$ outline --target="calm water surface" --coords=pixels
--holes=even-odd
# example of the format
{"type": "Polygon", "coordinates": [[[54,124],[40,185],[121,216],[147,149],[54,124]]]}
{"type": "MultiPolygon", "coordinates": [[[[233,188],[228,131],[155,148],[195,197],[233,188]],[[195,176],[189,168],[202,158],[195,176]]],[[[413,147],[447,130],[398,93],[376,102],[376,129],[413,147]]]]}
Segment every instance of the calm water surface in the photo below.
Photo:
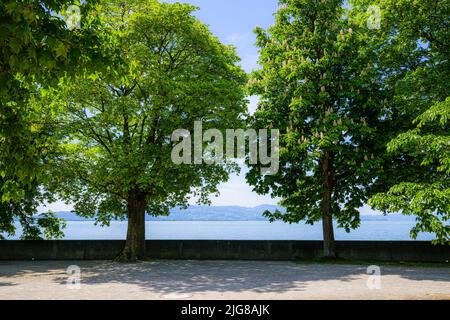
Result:
{"type": "MultiPolygon", "coordinates": [[[[302,224],[289,225],[281,222],[271,223],[263,221],[147,221],[146,226],[146,238],[158,240],[187,240],[191,239],[208,240],[322,240],[322,230],[321,223],[313,226],[302,224]]],[[[348,234],[343,229],[336,229],[336,240],[410,240],[409,233],[414,224],[414,218],[401,216],[391,216],[385,217],[372,216],[363,217],[361,227],[348,234]]],[[[105,240],[124,239],[126,235],[126,222],[112,222],[110,227],[95,226],[94,222],[88,221],[68,221],[64,231],[66,240],[105,240]]],[[[432,240],[433,236],[429,234],[421,234],[417,240],[432,240]]],[[[11,238],[18,239],[20,234],[11,238]]]]}

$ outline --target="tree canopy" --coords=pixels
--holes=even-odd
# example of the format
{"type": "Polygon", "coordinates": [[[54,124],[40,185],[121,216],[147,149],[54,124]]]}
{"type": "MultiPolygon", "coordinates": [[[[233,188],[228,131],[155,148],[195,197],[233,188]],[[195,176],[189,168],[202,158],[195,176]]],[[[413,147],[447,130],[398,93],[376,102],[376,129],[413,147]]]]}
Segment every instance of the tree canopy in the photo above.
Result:
{"type": "MultiPolygon", "coordinates": [[[[45,123],[51,112],[47,111],[37,110],[29,103],[30,99],[39,95],[39,89],[57,83],[60,77],[82,68],[91,68],[102,60],[95,48],[100,45],[96,30],[95,0],[79,4],[81,12],[84,16],[83,23],[76,29],[68,28],[64,16],[67,5],[65,1],[46,0],[44,1],[4,1],[0,3],[0,136],[0,189],[1,215],[0,230],[12,234],[15,228],[12,220],[17,219],[22,223],[25,238],[39,238],[38,225],[49,231],[58,228],[59,221],[48,214],[35,219],[36,208],[43,200],[47,194],[42,194],[39,186],[44,178],[42,167],[46,156],[54,144],[51,133],[45,123]]],[[[59,232],[46,234],[61,235],[59,232]]]]}
{"type": "Polygon", "coordinates": [[[283,0],[277,13],[275,25],[266,30],[256,29],[261,56],[259,61],[263,69],[254,72],[251,87],[252,92],[260,95],[261,101],[252,123],[257,126],[271,126],[282,129],[280,160],[282,164],[277,176],[260,176],[256,167],[246,177],[258,193],[269,193],[273,196],[282,198],[280,204],[287,208],[286,212],[265,213],[272,220],[279,219],[294,224],[303,220],[311,224],[323,220],[326,256],[335,256],[332,218],[336,219],[339,226],[348,230],[358,227],[360,222],[358,209],[369,199],[366,189],[372,183],[379,161],[378,156],[383,147],[380,132],[383,126],[380,120],[383,113],[384,98],[379,89],[380,83],[377,71],[368,61],[373,54],[364,47],[367,30],[349,21],[342,1],[314,1],[310,0],[296,1],[283,0]]]}
{"type": "Polygon", "coordinates": [[[210,32],[207,27],[191,15],[195,7],[189,5],[160,3],[156,1],[130,1],[126,3],[112,1],[102,5],[101,18],[107,22],[106,37],[111,44],[113,65],[106,71],[91,75],[80,74],[56,87],[45,91],[45,98],[37,103],[53,104],[60,110],[55,120],[60,124],[59,136],[62,141],[57,154],[53,158],[49,188],[74,204],[76,212],[82,216],[95,217],[102,223],[107,224],[112,218],[128,218],[128,230],[127,243],[120,259],[132,261],[143,257],[145,241],[144,218],[146,212],[153,215],[168,215],[170,207],[187,206],[189,198],[195,197],[202,203],[208,202],[208,194],[217,192],[217,185],[228,178],[228,174],[235,166],[227,164],[205,165],[198,164],[184,165],[175,164],[171,158],[174,141],[170,140],[173,131],[179,129],[192,130],[195,121],[202,121],[204,129],[212,128],[223,129],[239,125],[246,106],[244,87],[246,75],[237,64],[238,58],[233,48],[222,44],[210,32]]]}
{"type": "Polygon", "coordinates": [[[448,17],[444,1],[433,3],[402,1],[350,1],[347,9],[342,1],[298,1],[282,0],[276,16],[276,23],[267,30],[256,29],[262,69],[253,73],[249,90],[262,98],[250,125],[261,127],[271,126],[282,129],[279,175],[267,176],[258,174],[258,166],[253,166],[246,178],[256,192],[280,198],[286,212],[265,212],[269,219],[295,223],[303,220],[311,224],[321,220],[324,228],[324,255],[335,256],[332,217],[346,232],[360,225],[359,209],[368,202],[376,208],[387,211],[418,215],[418,223],[413,232],[414,237],[420,231],[435,232],[440,239],[448,237],[448,227],[442,223],[448,219],[448,124],[446,99],[448,92],[448,17]],[[414,128],[414,118],[420,128],[414,128]]]}
{"type": "MultiPolygon", "coordinates": [[[[414,239],[421,232],[435,233],[437,242],[446,242],[450,241],[450,226],[447,221],[450,217],[450,172],[449,168],[450,142],[449,104],[450,80],[450,43],[448,35],[450,24],[449,17],[450,3],[446,1],[402,1],[384,0],[376,3],[380,8],[382,15],[382,24],[366,46],[377,53],[377,65],[385,78],[385,89],[391,102],[391,111],[387,118],[394,123],[397,133],[387,145],[388,156],[377,193],[369,202],[373,207],[388,212],[402,212],[403,214],[416,216],[416,224],[411,233],[414,239]]],[[[354,1],[355,12],[362,12],[373,1],[354,1]]]]}

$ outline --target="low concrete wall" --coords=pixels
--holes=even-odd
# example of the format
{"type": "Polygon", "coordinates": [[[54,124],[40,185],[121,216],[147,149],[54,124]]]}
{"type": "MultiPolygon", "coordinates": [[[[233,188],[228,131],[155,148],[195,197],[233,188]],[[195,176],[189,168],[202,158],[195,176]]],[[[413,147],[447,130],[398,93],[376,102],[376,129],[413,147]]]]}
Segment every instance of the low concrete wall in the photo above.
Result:
{"type": "MultiPolygon", "coordinates": [[[[179,240],[154,240],[146,242],[148,258],[155,259],[224,259],[247,260],[285,260],[308,259],[320,257],[322,250],[322,241],[239,241],[179,240]]],[[[34,241],[24,241],[2,240],[0,244],[0,260],[106,260],[113,259],[122,248],[124,241],[118,241],[102,240],[98,241],[88,240],[34,241]]],[[[414,241],[336,241],[339,258],[359,260],[404,261],[442,262],[450,260],[450,246],[434,246],[430,242],[414,241]]]]}

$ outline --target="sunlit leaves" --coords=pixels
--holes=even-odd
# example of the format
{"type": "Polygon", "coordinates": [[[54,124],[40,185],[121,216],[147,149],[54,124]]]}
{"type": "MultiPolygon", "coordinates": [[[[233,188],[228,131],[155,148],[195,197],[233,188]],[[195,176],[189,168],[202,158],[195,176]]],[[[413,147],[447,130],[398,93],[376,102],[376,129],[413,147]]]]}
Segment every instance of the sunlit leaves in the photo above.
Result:
{"type": "Polygon", "coordinates": [[[96,35],[95,15],[91,9],[96,0],[77,4],[82,8],[84,14],[83,27],[78,30],[68,30],[66,23],[58,13],[64,10],[68,5],[66,1],[51,0],[39,1],[6,1],[0,2],[0,62],[0,170],[2,179],[0,181],[0,202],[3,206],[0,215],[4,217],[0,224],[0,231],[10,232],[15,219],[19,219],[27,239],[38,238],[43,229],[47,236],[61,236],[55,229],[57,220],[46,217],[41,217],[41,227],[33,222],[36,207],[43,201],[40,188],[48,176],[44,173],[48,155],[54,152],[55,142],[53,128],[48,120],[52,113],[51,106],[37,107],[33,101],[41,98],[39,90],[57,84],[61,76],[67,76],[80,69],[87,70],[95,64],[100,68],[102,59],[97,59],[98,39],[96,35]]]}
{"type": "Polygon", "coordinates": [[[246,75],[238,65],[238,58],[233,48],[224,45],[191,13],[195,8],[189,5],[160,3],[153,1],[131,1],[127,2],[111,1],[98,8],[104,30],[99,36],[108,44],[103,48],[112,61],[105,71],[94,74],[78,74],[74,81],[70,78],[60,84],[58,88],[48,92],[47,100],[55,102],[63,112],[56,115],[63,139],[59,149],[62,156],[54,159],[53,181],[48,186],[63,198],[75,204],[75,211],[82,216],[95,217],[100,224],[108,224],[111,219],[126,217],[128,204],[137,195],[145,197],[148,215],[167,215],[171,207],[178,206],[185,207],[192,196],[201,203],[207,203],[209,194],[217,194],[217,185],[226,179],[233,166],[175,165],[170,158],[173,144],[169,138],[175,129],[192,129],[195,120],[203,120],[205,128],[225,129],[241,125],[241,116],[245,113],[244,86],[246,75]]]}
{"type": "MultiPolygon", "coordinates": [[[[392,90],[390,99],[392,111],[387,116],[398,123],[399,133],[387,145],[387,150],[394,160],[385,166],[386,175],[383,180],[386,192],[378,194],[370,200],[370,205],[387,212],[399,212],[416,216],[417,223],[411,233],[414,238],[421,232],[435,233],[438,242],[449,242],[450,228],[448,221],[450,217],[450,127],[449,119],[450,111],[450,101],[448,95],[450,91],[449,54],[450,43],[448,35],[448,1],[405,1],[384,0],[376,2],[383,11],[381,29],[377,32],[379,36],[370,42],[373,50],[377,50],[380,57],[378,67],[386,73],[386,85],[392,90]]],[[[367,6],[374,1],[357,0],[351,2],[358,6],[367,6]]]]}
{"type": "Polygon", "coordinates": [[[262,68],[254,72],[249,83],[249,91],[261,97],[260,105],[251,122],[251,126],[262,127],[271,126],[282,129],[280,159],[282,166],[278,175],[270,177],[258,175],[258,168],[252,168],[247,177],[258,193],[270,193],[273,197],[282,197],[281,204],[286,207],[287,212],[265,213],[269,218],[294,223],[304,220],[310,224],[322,219],[321,206],[324,189],[319,161],[327,151],[333,153],[333,168],[331,173],[335,180],[332,190],[332,212],[341,227],[347,230],[358,227],[360,221],[358,211],[370,194],[362,190],[372,184],[381,165],[383,154],[383,140],[379,138],[382,133],[377,127],[381,118],[384,97],[380,89],[381,81],[374,65],[370,63],[374,54],[365,50],[367,27],[345,18],[347,12],[341,1],[305,1],[280,1],[281,6],[276,16],[276,24],[267,30],[256,28],[257,42],[261,54],[259,60],[262,68]]]}

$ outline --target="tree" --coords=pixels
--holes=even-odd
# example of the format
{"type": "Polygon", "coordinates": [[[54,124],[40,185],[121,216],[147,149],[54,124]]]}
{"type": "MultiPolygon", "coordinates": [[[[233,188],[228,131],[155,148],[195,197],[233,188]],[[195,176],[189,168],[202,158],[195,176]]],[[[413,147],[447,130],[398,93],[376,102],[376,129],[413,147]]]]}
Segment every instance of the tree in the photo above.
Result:
{"type": "MultiPolygon", "coordinates": [[[[39,94],[38,88],[56,84],[62,75],[69,74],[75,69],[88,68],[96,53],[94,49],[97,45],[95,15],[92,10],[93,1],[80,5],[83,21],[79,29],[69,29],[62,16],[57,16],[67,8],[66,1],[43,0],[45,1],[0,1],[0,168],[0,232],[5,231],[9,234],[15,233],[14,219],[19,219],[24,229],[23,238],[40,238],[36,228],[46,226],[44,232],[48,235],[61,235],[61,233],[51,231],[62,227],[54,224],[61,222],[48,213],[35,220],[36,208],[46,195],[41,192],[40,185],[45,176],[42,169],[45,155],[50,152],[49,147],[55,145],[50,142],[52,135],[42,120],[40,111],[33,108],[29,101],[39,94]]],[[[45,118],[52,114],[47,110],[45,118]]]]}
{"type": "Polygon", "coordinates": [[[256,192],[282,198],[280,204],[286,208],[286,213],[276,212],[265,212],[271,221],[279,219],[289,223],[297,223],[304,220],[310,225],[322,219],[324,239],[324,257],[335,257],[333,219],[348,232],[360,224],[359,209],[370,197],[369,188],[376,177],[382,160],[385,138],[382,134],[385,126],[383,119],[385,102],[381,86],[381,78],[372,64],[374,52],[365,49],[364,45],[370,35],[366,27],[362,27],[346,18],[347,11],[343,6],[343,1],[282,0],[276,16],[276,24],[265,31],[257,27],[257,44],[260,49],[260,70],[253,73],[250,88],[251,93],[260,95],[261,101],[251,122],[252,126],[277,128],[281,129],[280,146],[280,169],[277,175],[259,176],[259,167],[253,165],[247,177],[248,182],[253,185],[256,192]]]}
{"type": "Polygon", "coordinates": [[[168,215],[170,207],[179,206],[186,207],[190,196],[195,195],[201,203],[208,202],[208,194],[217,192],[217,184],[227,179],[229,171],[235,166],[225,164],[207,165],[203,164],[177,165],[171,160],[172,150],[177,141],[171,141],[172,132],[177,129],[193,130],[195,120],[203,120],[203,129],[214,128],[231,128],[238,124],[245,109],[245,93],[243,87],[246,81],[246,74],[237,65],[238,59],[233,48],[223,45],[191,14],[195,7],[189,5],[160,3],[156,1],[127,1],[126,3],[112,0],[101,7],[102,19],[108,27],[105,31],[105,36],[112,45],[113,62],[108,71],[91,77],[80,74],[75,80],[66,82],[56,89],[46,91],[44,103],[53,103],[61,108],[58,120],[61,125],[60,137],[63,141],[59,153],[54,157],[51,175],[53,182],[48,185],[49,189],[75,204],[75,210],[79,215],[94,217],[101,223],[106,224],[113,218],[128,218],[128,231],[124,248],[117,258],[118,261],[134,261],[145,258],[145,214],[158,215],[168,215]]]}
{"type": "Polygon", "coordinates": [[[432,171],[435,175],[432,180],[418,179],[409,179],[401,182],[391,187],[388,192],[377,194],[368,202],[376,208],[388,212],[401,212],[406,215],[413,215],[417,217],[415,226],[411,231],[411,235],[415,240],[420,232],[427,232],[434,233],[437,238],[436,242],[445,243],[450,243],[450,225],[446,224],[450,217],[450,121],[450,97],[443,102],[438,102],[416,119],[417,128],[401,134],[388,144],[388,152],[400,154],[406,153],[415,157],[425,171],[432,171]]]}
{"type": "MultiPolygon", "coordinates": [[[[0,201],[0,230],[10,236],[16,234],[16,229],[13,221],[17,219],[21,225],[22,229],[21,236],[21,240],[41,240],[45,237],[47,239],[61,238],[63,234],[62,230],[66,224],[62,219],[58,218],[51,212],[44,213],[36,216],[36,208],[44,196],[39,191],[38,186],[21,186],[14,186],[24,191],[19,200],[0,201]]],[[[0,184],[11,183],[10,179],[7,183],[4,179],[0,179],[0,184]]],[[[0,239],[4,239],[4,236],[0,234],[0,239]]],[[[9,186],[9,190],[14,189],[9,186]]]]}
{"type": "Polygon", "coordinates": [[[438,242],[448,242],[450,237],[450,227],[447,222],[450,217],[450,173],[449,160],[450,150],[449,97],[450,87],[449,58],[450,46],[448,34],[449,26],[449,1],[404,1],[384,0],[375,2],[369,1],[353,1],[355,16],[365,19],[363,12],[371,5],[379,5],[382,21],[380,28],[367,44],[368,48],[377,52],[377,65],[384,76],[391,109],[387,119],[395,124],[396,134],[387,145],[388,156],[385,162],[383,176],[374,190],[379,191],[369,202],[372,206],[385,212],[401,212],[407,215],[415,215],[417,223],[410,233],[414,239],[421,232],[431,232],[435,234],[438,242]]]}

